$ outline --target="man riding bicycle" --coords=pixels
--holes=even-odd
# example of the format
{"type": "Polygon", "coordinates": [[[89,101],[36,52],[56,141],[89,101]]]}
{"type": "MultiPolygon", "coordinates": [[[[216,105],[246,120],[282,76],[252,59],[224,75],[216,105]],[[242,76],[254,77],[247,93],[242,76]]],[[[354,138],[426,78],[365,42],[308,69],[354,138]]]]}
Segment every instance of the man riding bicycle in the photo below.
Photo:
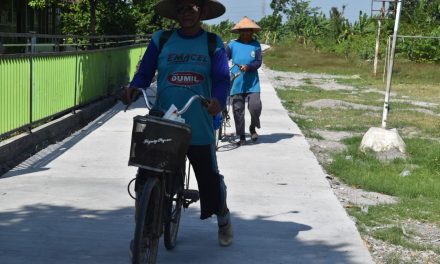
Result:
{"type": "MultiPolygon", "coordinates": [[[[216,0],[161,0],[155,7],[155,12],[164,17],[176,20],[181,27],[174,31],[158,31],[153,34],[152,39],[143,57],[138,71],[131,82],[130,87],[125,90],[124,97],[124,103],[129,104],[136,88],[150,86],[154,75],[158,70],[155,110],[165,111],[173,104],[180,109],[192,95],[198,94],[211,99],[209,104],[206,108],[199,104],[193,104],[182,117],[192,127],[192,137],[187,156],[195,172],[200,195],[201,219],[210,218],[213,214],[217,215],[218,225],[218,238],[220,246],[228,246],[232,243],[233,235],[229,210],[226,203],[226,186],[222,177],[219,173],[214,142],[213,116],[219,113],[225,106],[229,81],[228,59],[220,37],[205,31],[201,28],[201,21],[221,16],[225,11],[225,7],[216,0]],[[215,45],[213,52],[210,51],[209,39],[214,35],[215,45]]],[[[144,171],[140,169],[136,177],[136,190],[141,190],[142,178],[144,171]]]]}

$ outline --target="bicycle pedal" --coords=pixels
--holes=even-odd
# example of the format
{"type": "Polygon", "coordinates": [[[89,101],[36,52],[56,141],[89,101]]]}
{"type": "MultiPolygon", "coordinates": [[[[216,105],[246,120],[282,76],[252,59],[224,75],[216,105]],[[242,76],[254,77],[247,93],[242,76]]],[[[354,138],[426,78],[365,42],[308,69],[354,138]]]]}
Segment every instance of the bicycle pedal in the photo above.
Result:
{"type": "Polygon", "coordinates": [[[200,197],[199,194],[198,190],[186,189],[182,192],[184,199],[189,200],[192,202],[194,202],[198,201],[200,197]]]}

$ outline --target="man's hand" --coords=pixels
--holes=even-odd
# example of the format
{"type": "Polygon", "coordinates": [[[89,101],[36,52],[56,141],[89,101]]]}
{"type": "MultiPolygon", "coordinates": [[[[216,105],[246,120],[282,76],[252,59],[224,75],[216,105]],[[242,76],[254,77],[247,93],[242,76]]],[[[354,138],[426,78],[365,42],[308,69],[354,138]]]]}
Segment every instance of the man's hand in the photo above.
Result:
{"type": "Polygon", "coordinates": [[[213,97],[207,107],[207,110],[210,115],[214,116],[221,112],[222,111],[220,103],[217,99],[214,98],[213,97]]]}
{"type": "Polygon", "coordinates": [[[135,90],[135,89],[131,87],[127,87],[123,90],[121,98],[123,103],[126,105],[130,105],[132,101],[135,90]]]}
{"type": "Polygon", "coordinates": [[[241,64],[240,69],[242,72],[246,72],[250,70],[248,69],[251,68],[247,65],[242,65],[241,64]]]}

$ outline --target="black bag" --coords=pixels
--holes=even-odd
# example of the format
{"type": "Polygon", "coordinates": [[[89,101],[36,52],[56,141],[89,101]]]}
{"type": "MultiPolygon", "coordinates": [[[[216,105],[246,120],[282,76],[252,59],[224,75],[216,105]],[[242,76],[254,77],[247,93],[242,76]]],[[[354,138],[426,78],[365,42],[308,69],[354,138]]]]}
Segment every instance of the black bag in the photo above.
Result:
{"type": "Polygon", "coordinates": [[[157,172],[164,172],[175,173],[185,167],[185,157],[191,141],[191,127],[186,124],[161,118],[154,116],[148,115],[146,116],[138,116],[134,117],[131,146],[130,150],[129,165],[140,167],[149,170],[157,172]]]}

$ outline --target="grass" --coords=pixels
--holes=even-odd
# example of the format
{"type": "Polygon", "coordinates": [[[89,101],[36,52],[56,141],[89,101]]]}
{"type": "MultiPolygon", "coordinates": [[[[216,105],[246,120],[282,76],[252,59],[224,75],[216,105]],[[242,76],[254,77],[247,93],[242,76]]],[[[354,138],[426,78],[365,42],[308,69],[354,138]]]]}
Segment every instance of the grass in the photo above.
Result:
{"type": "MultiPolygon", "coordinates": [[[[344,141],[348,147],[348,151],[336,155],[335,161],[326,167],[327,172],[337,175],[347,183],[354,186],[360,186],[365,189],[378,192],[409,199],[423,197],[440,200],[440,165],[439,161],[440,153],[440,144],[437,144],[431,140],[421,139],[406,139],[405,142],[407,146],[407,160],[399,159],[389,163],[380,161],[371,153],[364,153],[358,150],[361,139],[360,137],[354,137],[344,141]],[[400,176],[401,172],[405,170],[410,170],[411,175],[407,177],[400,176]],[[351,156],[353,159],[346,159],[346,156],[351,156]]],[[[437,212],[440,217],[440,206],[437,212]]]]}
{"type": "MultiPolygon", "coordinates": [[[[378,94],[373,92],[363,93],[346,93],[339,91],[326,91],[311,85],[300,86],[295,89],[284,89],[278,90],[278,94],[284,101],[285,106],[291,111],[302,116],[308,116],[304,121],[304,118],[296,117],[293,121],[302,123],[304,128],[308,130],[325,127],[329,130],[341,131],[350,130],[358,132],[366,131],[369,127],[378,126],[381,119],[382,110],[347,109],[343,111],[340,109],[320,109],[304,106],[305,103],[312,102],[321,99],[327,99],[340,100],[345,102],[359,104],[374,107],[382,109],[383,105],[378,94]],[[359,118],[363,122],[356,122],[359,118]]],[[[408,103],[392,103],[392,111],[389,115],[388,122],[390,126],[400,129],[407,127],[416,127],[420,130],[419,133],[427,137],[433,137],[440,138],[440,119],[438,116],[430,115],[412,110],[417,107],[408,103]]]]}
{"type": "Polygon", "coordinates": [[[352,66],[354,62],[357,67],[363,68],[367,73],[367,64],[359,61],[348,61],[344,58],[333,54],[317,52],[311,53],[310,48],[298,45],[292,43],[293,47],[288,45],[284,46],[273,47],[269,53],[265,55],[264,60],[267,65],[271,65],[271,68],[275,70],[300,72],[304,71],[314,73],[318,73],[325,72],[331,74],[354,75],[359,75],[359,70],[352,66]],[[333,67],[336,64],[340,66],[337,68],[333,67]]]}
{"type": "MultiPolygon", "coordinates": [[[[383,68],[383,60],[376,78],[372,73],[373,66],[371,61],[364,61],[354,58],[346,59],[342,56],[316,51],[311,48],[291,43],[288,45],[273,47],[264,57],[265,64],[270,65],[271,69],[282,71],[321,73],[344,75],[355,75],[360,77],[359,79],[345,80],[347,82],[356,82],[364,85],[369,84],[379,87],[384,91],[385,85],[382,80],[383,68]]],[[[440,103],[440,90],[439,86],[440,80],[440,65],[436,64],[424,64],[401,60],[395,62],[393,80],[392,91],[397,93],[402,96],[410,96],[416,99],[423,101],[440,103]]]]}
{"type": "MultiPolygon", "coordinates": [[[[349,185],[367,190],[399,197],[400,202],[396,204],[372,206],[366,214],[359,208],[355,206],[348,209],[349,213],[355,217],[360,231],[381,240],[415,250],[432,250],[440,255],[440,248],[421,244],[406,237],[400,226],[401,221],[412,220],[436,224],[440,229],[440,115],[440,65],[414,63],[407,61],[396,61],[392,87],[391,110],[388,116],[388,127],[397,128],[407,146],[407,158],[386,162],[378,160],[373,153],[364,153],[359,151],[361,137],[354,137],[342,141],[347,147],[346,152],[335,154],[331,163],[324,166],[327,172],[339,178],[349,185]],[[411,101],[431,102],[438,105],[433,107],[414,105],[411,101]],[[402,171],[409,171],[410,175],[405,177],[401,176],[402,171]],[[419,112],[424,109],[435,114],[419,112]]],[[[320,52],[306,46],[275,46],[264,56],[265,64],[274,70],[300,72],[306,72],[356,76],[355,78],[333,78],[338,83],[352,86],[354,91],[336,90],[323,90],[316,86],[311,78],[303,79],[304,85],[297,87],[284,87],[277,91],[285,106],[292,114],[292,118],[298,125],[306,136],[321,139],[315,130],[319,129],[365,133],[368,128],[380,125],[381,120],[385,86],[382,80],[382,74],[375,78],[371,73],[373,63],[352,59],[347,60],[337,55],[320,52]],[[380,108],[380,110],[364,110],[351,107],[343,108],[321,108],[308,107],[304,104],[321,99],[330,99],[380,108]]],[[[399,263],[399,256],[389,256],[387,263],[399,263]]]]}

